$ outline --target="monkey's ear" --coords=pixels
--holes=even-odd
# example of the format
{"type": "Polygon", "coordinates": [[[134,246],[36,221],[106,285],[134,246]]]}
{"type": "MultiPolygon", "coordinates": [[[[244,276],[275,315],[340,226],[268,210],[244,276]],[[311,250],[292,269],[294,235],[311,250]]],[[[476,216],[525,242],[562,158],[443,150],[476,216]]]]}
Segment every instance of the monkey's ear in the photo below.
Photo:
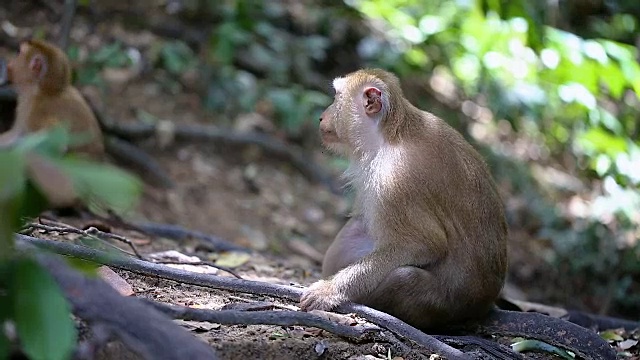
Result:
{"type": "Polygon", "coordinates": [[[38,54],[34,55],[30,62],[29,67],[34,77],[35,78],[40,79],[43,77],[47,70],[47,66],[46,59],[41,54],[38,54]]]}
{"type": "Polygon", "coordinates": [[[382,93],[378,88],[374,87],[369,87],[364,90],[363,94],[364,100],[364,107],[365,113],[369,116],[374,116],[382,110],[382,93]]]}

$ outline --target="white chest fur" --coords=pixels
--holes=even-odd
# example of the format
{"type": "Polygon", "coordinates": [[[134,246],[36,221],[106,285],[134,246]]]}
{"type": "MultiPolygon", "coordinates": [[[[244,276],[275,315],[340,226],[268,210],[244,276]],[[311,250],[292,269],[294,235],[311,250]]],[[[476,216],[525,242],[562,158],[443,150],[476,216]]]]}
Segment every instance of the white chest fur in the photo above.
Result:
{"type": "Polygon", "coordinates": [[[352,159],[351,165],[347,171],[346,175],[356,191],[356,215],[362,216],[365,226],[375,222],[378,215],[375,210],[384,208],[385,197],[382,195],[393,193],[393,187],[398,186],[403,172],[406,171],[405,166],[405,150],[401,147],[384,144],[377,151],[368,153],[358,159],[352,159]]]}

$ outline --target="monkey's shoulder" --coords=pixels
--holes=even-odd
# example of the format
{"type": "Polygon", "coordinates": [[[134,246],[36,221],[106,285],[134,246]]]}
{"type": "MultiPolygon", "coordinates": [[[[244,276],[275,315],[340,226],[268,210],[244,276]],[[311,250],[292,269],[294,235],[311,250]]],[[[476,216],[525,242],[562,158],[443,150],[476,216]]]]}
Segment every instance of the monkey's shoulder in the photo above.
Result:
{"type": "Polygon", "coordinates": [[[34,98],[29,116],[29,123],[46,123],[45,125],[55,122],[64,121],[70,122],[71,128],[93,127],[97,122],[93,113],[81,94],[74,87],[69,87],[58,94],[52,95],[41,95],[34,98]]]}

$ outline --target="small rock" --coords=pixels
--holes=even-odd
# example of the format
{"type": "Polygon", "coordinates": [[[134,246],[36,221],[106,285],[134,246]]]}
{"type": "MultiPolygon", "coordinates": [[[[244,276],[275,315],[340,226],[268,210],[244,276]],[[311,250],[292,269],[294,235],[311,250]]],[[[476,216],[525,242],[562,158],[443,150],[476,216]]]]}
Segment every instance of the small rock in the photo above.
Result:
{"type": "Polygon", "coordinates": [[[323,355],[328,348],[328,346],[325,340],[322,340],[315,344],[314,349],[317,355],[319,356],[323,355]]]}
{"type": "Polygon", "coordinates": [[[316,224],[314,223],[319,223],[324,219],[325,215],[324,211],[320,208],[315,206],[313,206],[306,209],[305,208],[304,215],[305,219],[310,222],[316,224]]]}

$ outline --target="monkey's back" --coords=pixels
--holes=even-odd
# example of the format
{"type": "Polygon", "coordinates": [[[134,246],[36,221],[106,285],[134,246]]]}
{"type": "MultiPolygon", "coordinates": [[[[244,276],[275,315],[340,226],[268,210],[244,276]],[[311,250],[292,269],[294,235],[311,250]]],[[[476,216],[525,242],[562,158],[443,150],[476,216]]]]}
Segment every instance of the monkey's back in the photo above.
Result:
{"type": "MultiPolygon", "coordinates": [[[[411,148],[409,161],[417,163],[408,171],[404,168],[407,178],[401,177],[408,185],[397,185],[402,191],[395,192],[405,199],[392,199],[405,205],[406,211],[422,215],[422,219],[407,213],[401,223],[404,228],[410,227],[428,236],[441,233],[445,244],[437,244],[445,247],[443,258],[427,267],[439,279],[440,287],[439,301],[444,313],[442,321],[460,320],[481,315],[489,309],[498,296],[504,283],[507,267],[507,226],[501,199],[487,165],[479,153],[454,129],[441,119],[429,113],[421,111],[421,123],[412,130],[412,135],[404,145],[411,148]],[[416,224],[407,224],[410,220],[416,224]]],[[[432,241],[426,238],[422,240],[430,246],[423,251],[432,251],[432,241]]]]}
{"type": "Polygon", "coordinates": [[[463,138],[461,134],[441,119],[431,115],[445,140],[436,151],[443,155],[448,165],[457,170],[455,175],[439,180],[447,183],[449,191],[445,196],[455,197],[461,201],[451,201],[441,198],[441,204],[446,204],[445,212],[450,218],[445,223],[452,240],[451,248],[457,256],[451,258],[452,262],[445,265],[451,269],[447,270],[447,281],[459,281],[461,294],[469,294],[479,302],[493,303],[503,286],[507,270],[507,239],[508,229],[502,201],[493,178],[485,161],[475,148],[463,138]]]}
{"type": "Polygon", "coordinates": [[[34,98],[32,107],[27,120],[28,131],[33,132],[48,128],[57,124],[62,123],[66,124],[71,135],[78,138],[71,141],[77,141],[80,143],[70,145],[69,150],[70,152],[86,154],[95,157],[100,157],[104,152],[104,147],[103,136],[98,122],[91,109],[77,89],[72,86],[68,86],[58,94],[52,95],[39,94],[34,98]]]}

